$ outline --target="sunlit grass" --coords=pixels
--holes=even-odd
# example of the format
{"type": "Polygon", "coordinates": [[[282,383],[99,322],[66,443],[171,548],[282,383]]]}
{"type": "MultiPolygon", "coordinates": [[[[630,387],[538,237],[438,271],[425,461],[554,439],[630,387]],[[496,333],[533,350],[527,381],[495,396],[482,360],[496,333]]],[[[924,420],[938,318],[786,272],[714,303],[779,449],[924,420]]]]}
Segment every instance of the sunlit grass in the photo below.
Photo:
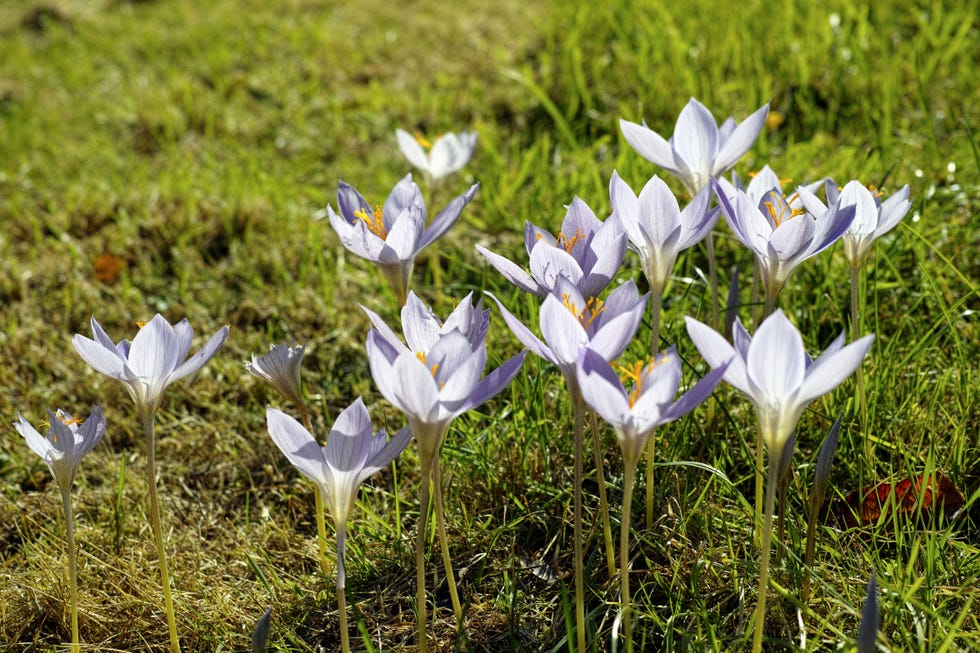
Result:
{"type": "MultiPolygon", "coordinates": [[[[311,488],[279,455],[264,429],[265,405],[285,406],[241,364],[276,340],[307,343],[304,381],[321,431],[359,394],[392,433],[404,424],[372,385],[363,343],[369,324],[358,303],[396,323],[395,299],[370,265],[345,253],[326,222],[310,218],[334,198],[338,178],[379,199],[408,171],[394,140],[395,127],[432,133],[476,128],[481,142],[468,168],[433,187],[417,175],[431,212],[478,180],[482,187],[456,227],[418,260],[412,287],[442,316],[469,291],[491,290],[522,319],[537,320],[537,301],[512,291],[475,253],[474,243],[519,259],[525,219],[554,231],[576,193],[603,218],[609,211],[608,180],[614,169],[636,186],[658,170],[631,151],[618,132],[617,119],[644,120],[664,133],[692,95],[723,116],[743,117],[769,99],[785,121],[766,132],[737,168],[742,176],[768,162],[781,177],[859,179],[891,191],[910,183],[913,210],[867,263],[865,329],[877,338],[865,366],[869,425],[862,429],[850,383],[808,409],[792,466],[786,532],[773,573],[766,630],[768,650],[851,650],[871,569],[877,572],[883,644],[893,650],[956,651],[980,648],[978,518],[980,478],[980,329],[977,313],[980,266],[978,124],[976,3],[875,3],[697,2],[681,13],[660,1],[536,5],[522,2],[398,3],[246,2],[16,1],[0,6],[0,383],[5,421],[53,407],[104,403],[106,438],[82,463],[74,507],[79,555],[81,641],[101,650],[165,650],[167,633],[147,530],[145,460],[124,389],[87,369],[69,343],[95,313],[110,332],[123,333],[160,310],[172,321],[186,316],[201,333],[232,325],[228,344],[191,385],[174,385],[157,418],[157,454],[181,641],[185,651],[246,650],[255,620],[273,605],[270,650],[311,651],[340,647],[335,595],[319,567],[311,488]],[[818,446],[840,410],[845,413],[828,502],[860,486],[942,470],[969,501],[958,524],[884,523],[847,531],[820,525],[810,604],[799,604],[807,499],[818,446]],[[117,279],[96,279],[94,261],[106,253],[122,262],[117,279]],[[863,462],[868,437],[874,445],[874,466],[863,462]]],[[[572,423],[561,377],[530,356],[511,388],[453,428],[442,452],[449,533],[468,628],[457,638],[445,583],[429,588],[437,618],[429,630],[442,650],[568,651],[575,632],[572,592],[572,423]]],[[[742,650],[748,646],[758,575],[752,506],[754,411],[725,385],[694,415],[658,430],[655,499],[662,512],[651,530],[634,511],[631,582],[637,650],[742,650]]],[[[70,638],[61,506],[46,470],[10,426],[0,444],[0,650],[53,651],[70,638]]],[[[378,474],[361,494],[347,552],[351,637],[368,651],[415,649],[413,549],[420,464],[413,444],[393,469],[378,474]]],[[[836,248],[802,264],[780,298],[811,352],[822,351],[848,324],[847,262],[836,248]]],[[[585,485],[587,627],[596,651],[610,651],[619,587],[606,578],[594,475],[587,466],[585,485]]],[[[706,371],[683,329],[683,315],[707,318],[704,254],[695,250],[680,258],[665,302],[661,333],[688,363],[687,382],[706,371]]],[[[752,267],[747,253],[721,225],[715,238],[723,287],[733,264],[741,269],[743,305],[749,302],[752,267]]],[[[520,348],[494,308],[487,345],[496,366],[520,348]]],[[[610,505],[622,498],[622,470],[612,433],[604,434],[610,505]]],[[[642,277],[634,255],[614,283],[642,277]]],[[[629,353],[648,349],[648,324],[629,353]]]]}

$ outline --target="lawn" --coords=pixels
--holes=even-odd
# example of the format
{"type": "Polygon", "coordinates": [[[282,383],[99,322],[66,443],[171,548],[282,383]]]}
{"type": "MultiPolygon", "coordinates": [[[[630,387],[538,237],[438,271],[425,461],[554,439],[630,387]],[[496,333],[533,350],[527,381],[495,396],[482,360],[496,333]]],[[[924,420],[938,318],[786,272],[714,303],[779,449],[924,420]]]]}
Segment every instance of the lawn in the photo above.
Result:
{"type": "MultiPolygon", "coordinates": [[[[480,143],[464,170],[434,183],[415,171],[431,216],[477,181],[481,187],[452,230],[418,257],[411,288],[443,318],[468,294],[489,291],[536,330],[539,300],[513,289],[475,250],[477,243],[525,265],[524,221],[555,231],[576,195],[602,219],[610,214],[609,182],[614,170],[637,189],[658,173],[686,204],[681,184],[632,150],[618,127],[622,118],[669,135],[680,110],[695,96],[719,118],[743,119],[769,101],[767,128],[735,169],[743,179],[768,164],[788,186],[831,176],[840,186],[854,178],[892,193],[908,183],[913,206],[898,228],[879,240],[865,268],[863,331],[877,336],[863,367],[868,406],[862,414],[854,378],[810,406],[800,421],[771,576],[764,650],[853,650],[869,576],[877,574],[881,651],[980,650],[980,275],[980,33],[977,2],[828,3],[691,1],[682,12],[666,1],[558,2],[247,0],[9,0],[0,6],[0,416],[40,426],[51,407],[83,417],[101,403],[107,435],[81,463],[74,490],[82,651],[168,651],[168,634],[147,499],[147,457],[139,418],[123,385],[90,369],[71,346],[94,316],[117,341],[157,314],[191,321],[195,351],[223,325],[231,327],[227,342],[201,372],[170,387],[157,416],[157,474],[180,639],[184,651],[246,650],[258,616],[273,607],[269,651],[340,651],[335,581],[320,570],[313,489],[276,448],[266,431],[266,407],[293,408],[242,365],[274,343],[304,343],[303,380],[316,432],[325,435],[340,411],[362,396],[377,427],[396,432],[406,421],[374,385],[365,348],[370,308],[400,332],[397,298],[373,264],[349,253],[324,217],[342,179],[378,205],[411,169],[394,140],[396,127],[427,134],[475,129],[480,143]],[[850,491],[938,472],[951,479],[967,500],[955,520],[891,516],[846,529],[832,518],[850,491]],[[818,447],[838,414],[843,420],[806,603],[801,598],[809,498],[818,447]]],[[[428,543],[430,645],[440,651],[574,651],[572,406],[556,368],[529,354],[519,375],[499,396],[454,421],[441,454],[450,545],[466,618],[457,630],[434,531],[428,543]]],[[[644,474],[636,485],[630,558],[636,650],[746,651],[751,640],[759,577],[759,548],[753,539],[756,414],[748,400],[725,382],[691,415],[656,430],[655,524],[643,522],[644,474]]],[[[66,651],[71,634],[62,499],[48,469],[10,425],[0,434],[0,651],[66,651]]],[[[414,442],[397,461],[366,482],[348,526],[347,599],[355,649],[384,651],[416,650],[414,541],[419,514],[420,458],[414,442]]],[[[850,327],[849,267],[838,244],[801,265],[778,299],[814,356],[850,327]]],[[[584,486],[586,624],[591,651],[613,651],[620,583],[607,572],[595,468],[589,455],[584,486]]],[[[676,344],[687,387],[709,370],[685,330],[684,316],[711,319],[705,249],[682,253],[668,287],[661,324],[662,343],[676,344]]],[[[721,220],[713,232],[722,287],[736,267],[742,284],[736,311],[751,333],[758,327],[751,255],[721,220]]],[[[619,525],[624,463],[611,428],[599,429],[614,534],[619,525]]],[[[523,349],[490,299],[489,370],[523,349]]],[[[638,257],[630,252],[611,286],[631,280],[647,291],[638,257]]],[[[626,357],[649,356],[649,313],[626,357]]]]}

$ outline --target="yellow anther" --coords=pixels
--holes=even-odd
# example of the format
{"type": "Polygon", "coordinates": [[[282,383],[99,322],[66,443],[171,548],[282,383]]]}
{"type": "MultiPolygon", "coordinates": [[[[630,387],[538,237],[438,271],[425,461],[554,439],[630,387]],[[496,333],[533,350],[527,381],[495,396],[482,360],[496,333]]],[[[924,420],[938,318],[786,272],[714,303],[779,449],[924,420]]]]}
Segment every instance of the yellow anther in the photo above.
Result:
{"type": "Polygon", "coordinates": [[[562,296],[562,303],[580,322],[586,329],[590,327],[595,320],[605,309],[603,301],[596,297],[592,297],[587,300],[584,308],[580,311],[573,301],[569,294],[565,293],[562,296]]]}
{"type": "Polygon", "coordinates": [[[875,199],[879,198],[883,196],[884,192],[880,191],[877,186],[873,184],[869,184],[867,187],[870,192],[875,199]]]}
{"type": "Polygon", "coordinates": [[[580,230],[578,230],[570,237],[565,235],[564,233],[560,233],[556,241],[556,247],[560,247],[569,253],[570,253],[578,241],[585,238],[585,234],[580,230]]]}
{"type": "Polygon", "coordinates": [[[436,364],[430,367],[428,365],[425,352],[416,352],[415,354],[418,359],[429,369],[434,379],[436,376],[437,370],[440,365],[436,364]]]}
{"type": "MultiPolygon", "coordinates": [[[[769,215],[774,223],[775,227],[778,227],[785,221],[806,213],[803,209],[795,209],[790,207],[788,203],[779,203],[778,208],[775,202],[765,200],[764,204],[769,215]]],[[[795,195],[789,199],[793,202],[795,195]]]]}
{"type": "Polygon", "coordinates": [[[137,319],[136,324],[139,329],[141,329],[146,326],[147,322],[142,320],[138,320],[137,319]]]}
{"type": "Polygon", "coordinates": [[[432,147],[432,143],[421,133],[416,131],[413,135],[416,141],[424,148],[429,149],[432,147]]]}
{"type": "Polygon", "coordinates": [[[657,358],[652,358],[646,361],[636,361],[629,365],[622,365],[617,368],[620,373],[620,378],[625,386],[628,382],[633,382],[634,386],[629,395],[629,406],[632,408],[641,395],[643,387],[643,381],[652,371],[655,367],[660,365],[670,359],[667,355],[662,355],[657,358]]]}
{"type": "Polygon", "coordinates": [[[384,224],[383,217],[383,207],[377,204],[372,214],[368,214],[366,210],[362,208],[354,212],[354,216],[364,222],[368,230],[383,240],[387,237],[387,230],[384,224]]]}

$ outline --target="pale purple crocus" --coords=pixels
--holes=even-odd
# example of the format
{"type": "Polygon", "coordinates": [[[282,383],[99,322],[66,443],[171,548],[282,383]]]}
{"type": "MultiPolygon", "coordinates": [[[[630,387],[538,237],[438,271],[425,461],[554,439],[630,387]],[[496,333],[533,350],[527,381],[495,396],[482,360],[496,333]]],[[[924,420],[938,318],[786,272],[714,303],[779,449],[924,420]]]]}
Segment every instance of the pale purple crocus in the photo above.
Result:
{"type": "Polygon", "coordinates": [[[59,409],[53,412],[49,410],[48,428],[43,436],[19,414],[14,426],[24,438],[29,448],[41,457],[50,469],[61,491],[66,525],[66,544],[69,563],[70,595],[70,611],[73,653],[80,650],[80,641],[78,615],[77,554],[74,533],[74,522],[71,501],[71,489],[81,458],[99,442],[105,433],[105,420],[101,407],[93,405],[88,419],[79,420],[59,409]]]}
{"type": "Polygon", "coordinates": [[[396,136],[400,149],[408,161],[434,181],[438,180],[462,169],[472,156],[477,144],[478,136],[475,131],[443,134],[431,142],[418,133],[413,135],[402,129],[396,129],[396,136]]]}
{"type": "MultiPolygon", "coordinates": [[[[852,267],[860,267],[870,254],[874,241],[895,228],[911,208],[909,185],[906,185],[882,201],[883,194],[873,187],[868,187],[855,180],[848,182],[840,191],[832,180],[826,181],[827,204],[851,205],[855,206],[855,218],[842,237],[844,253],[852,267]]],[[[813,198],[815,210],[820,210],[823,206],[818,199],[813,198]]]]}
{"type": "MultiPolygon", "coordinates": [[[[474,307],[457,308],[450,317],[453,326],[449,330],[410,292],[402,316],[407,346],[377,316],[368,311],[374,325],[367,336],[367,349],[372,376],[382,395],[405,414],[419,447],[422,470],[420,489],[420,515],[416,540],[417,596],[419,651],[426,652],[425,535],[431,485],[435,495],[435,510],[444,566],[457,623],[462,624],[462,606],[457,593],[446,531],[438,454],[452,421],[461,414],[484,403],[502,390],[520,370],[526,351],[516,355],[484,377],[487,354],[484,341],[489,317],[479,303],[474,307]]],[[[468,296],[462,303],[469,305],[472,299],[468,296]]]]}
{"type": "Polygon", "coordinates": [[[194,332],[186,318],[172,326],[162,315],[156,314],[149,322],[142,326],[131,342],[127,338],[114,343],[94,317],[90,320],[94,339],[75,334],[72,343],[78,354],[96,371],[122,382],[143,416],[152,415],[160,405],[164,392],[169,385],[200,370],[216,353],[227,337],[229,329],[225,326],[218,330],[196,354],[188,358],[194,332]]]}
{"type": "Polygon", "coordinates": [[[850,226],[855,214],[854,207],[841,207],[836,204],[821,209],[815,205],[820,203],[806,187],[799,187],[793,195],[786,197],[778,188],[764,192],[760,202],[754,203],[752,197],[744,191],[736,189],[730,196],[721,185],[716,184],[715,189],[728,225],[739,240],[754,253],[766,295],[766,316],[773,312],[778,294],[799,264],[834,244],[850,226]]]}
{"type": "Polygon", "coordinates": [[[752,338],[737,320],[735,324],[733,346],[715,331],[690,317],[686,318],[689,335],[707,362],[714,368],[730,359],[724,379],[748,396],[755,406],[759,425],[759,436],[756,443],[756,511],[763,516],[762,533],[762,555],[758,604],[756,614],[753,651],[760,652],[764,624],[769,565],[772,518],[783,450],[795,429],[804,409],[813,401],[833,389],[854,372],[873,343],[874,335],[865,336],[845,346],[843,333],[814,361],[805,352],[800,334],[780,309],[764,320],[752,338]],[[763,442],[768,450],[769,471],[764,510],[759,510],[762,499],[763,442]]]}
{"type": "Polygon", "coordinates": [[[251,362],[246,362],[245,367],[251,374],[268,382],[285,398],[305,411],[305,403],[302,396],[300,369],[306,346],[294,344],[289,345],[271,344],[269,352],[259,357],[252,355],[251,362]]]}
{"type": "Polygon", "coordinates": [[[464,193],[454,199],[426,227],[427,213],[420,189],[409,174],[397,183],[384,204],[373,208],[355,188],[341,180],[337,194],[338,212],[328,205],[327,214],[344,247],[355,254],[376,263],[398,296],[400,305],[405,303],[415,258],[424,249],[446,233],[459,218],[463,209],[472,199],[479,187],[476,183],[464,193]]]}
{"type": "Polygon", "coordinates": [[[727,363],[722,364],[711,371],[680,398],[675,400],[681,382],[681,362],[673,346],[655,358],[619,368],[626,381],[625,385],[605,357],[589,349],[582,350],[576,365],[579,386],[586,403],[614,428],[624,460],[624,473],[620,539],[620,583],[623,632],[627,651],[632,651],[631,626],[631,606],[629,584],[629,536],[632,496],[636,470],[641,455],[657,426],[680,418],[695,408],[709,396],[726,371],[727,363]]]}
{"type": "Polygon", "coordinates": [[[48,466],[62,491],[70,490],[82,457],[92,449],[101,439],[105,431],[105,419],[100,406],[93,406],[88,418],[84,420],[77,420],[63,410],[49,411],[48,427],[43,436],[28,422],[20,414],[14,425],[18,432],[24,437],[27,444],[48,466]]]}
{"type": "Polygon", "coordinates": [[[122,382],[133,399],[143,427],[147,448],[147,471],[151,522],[159,560],[165,610],[167,618],[171,653],[179,653],[180,649],[157,491],[156,477],[154,421],[166,388],[174,382],[197,372],[215,355],[227,337],[229,329],[225,326],[218,330],[195,355],[188,357],[194,334],[187,318],[172,326],[162,315],[157,314],[148,323],[144,324],[131,342],[124,339],[115,344],[95,319],[91,319],[93,340],[76,333],[72,342],[78,354],[97,371],[122,382]]]}
{"type": "MultiPolygon", "coordinates": [[[[511,331],[532,352],[557,366],[563,377],[572,403],[574,448],[573,533],[575,578],[576,642],[577,650],[586,650],[582,519],[582,492],[585,404],[576,373],[577,362],[582,351],[587,347],[608,360],[618,357],[631,341],[642,318],[647,296],[640,297],[634,283],[629,281],[616,288],[604,301],[596,297],[587,297],[569,280],[560,277],[553,292],[544,297],[539,314],[539,324],[544,340],[539,338],[517,318],[492,294],[486,293],[498,304],[511,331]]],[[[594,451],[608,567],[612,576],[615,571],[601,456],[598,440],[594,439],[594,451]]]]}
{"type": "Polygon", "coordinates": [[[626,141],[645,159],[663,168],[678,178],[692,197],[709,184],[712,177],[718,177],[731,169],[752,146],[763,129],[769,109],[768,102],[739,124],[731,116],[719,127],[710,111],[696,99],[691,98],[678,116],[672,136],[667,140],[648,127],[645,122],[641,125],[621,119],[620,126],[626,141]]]}
{"type": "Polygon", "coordinates": [[[274,442],[294,466],[315,485],[334,522],[337,540],[337,590],[343,651],[350,651],[346,611],[345,576],[347,521],[354,507],[360,485],[371,476],[387,466],[404,450],[411,438],[411,432],[406,426],[389,440],[384,429],[374,433],[367,408],[360,397],[342,412],[335,421],[324,446],[320,445],[311,433],[292,417],[274,408],[267,408],[267,429],[274,442]]]}
{"type": "Polygon", "coordinates": [[[793,431],[805,407],[814,400],[833,389],[854,372],[873,343],[874,335],[867,335],[845,346],[843,333],[817,358],[811,361],[804,349],[801,335],[781,310],[777,310],[759,326],[754,337],[749,335],[738,319],[734,326],[734,347],[711,328],[690,317],[686,318],[688,333],[705,360],[714,368],[731,359],[724,376],[725,380],[742,392],[755,404],[763,439],[773,456],[777,457],[793,431]]]}
{"type": "Polygon", "coordinates": [[[489,309],[483,309],[481,298],[473,305],[471,292],[463,299],[444,321],[440,320],[428,306],[411,291],[400,314],[405,343],[401,341],[399,337],[378,314],[365,307],[361,306],[380,336],[400,353],[410,352],[426,354],[440,338],[454,331],[460,332],[467,340],[474,351],[484,344],[489,326],[489,309]]]}
{"type": "Polygon", "coordinates": [[[557,235],[527,221],[525,228],[524,239],[529,259],[529,273],[510,260],[479,245],[475,247],[486,260],[511,283],[526,292],[543,297],[554,290],[558,279],[563,278],[572,282],[585,297],[596,297],[608,285],[621,266],[627,244],[627,237],[619,223],[611,218],[601,222],[590,207],[576,196],[568,207],[560,231],[557,235]]]}
{"type": "Polygon", "coordinates": [[[532,352],[559,368],[575,401],[581,400],[575,367],[582,349],[589,348],[611,361],[621,355],[632,339],[641,320],[648,295],[640,296],[634,283],[630,280],[618,287],[603,300],[595,297],[587,297],[572,283],[563,279],[557,283],[554,291],[546,296],[540,307],[539,324],[544,339],[539,338],[515,316],[492,293],[487,293],[498,305],[508,326],[520,342],[532,352]]]}

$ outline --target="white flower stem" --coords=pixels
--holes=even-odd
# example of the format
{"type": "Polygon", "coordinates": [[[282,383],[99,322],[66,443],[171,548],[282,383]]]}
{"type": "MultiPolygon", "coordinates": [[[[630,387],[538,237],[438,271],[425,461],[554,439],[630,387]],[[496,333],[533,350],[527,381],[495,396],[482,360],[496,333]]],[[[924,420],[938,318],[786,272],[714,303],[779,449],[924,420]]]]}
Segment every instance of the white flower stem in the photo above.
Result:
{"type": "Polygon", "coordinates": [[[616,574],[615,550],[613,540],[604,472],[604,468],[600,427],[596,413],[592,412],[593,453],[596,470],[596,478],[599,492],[600,510],[603,532],[608,574],[610,579],[614,578],[616,574]]]}
{"type": "MultiPolygon", "coordinates": [[[[320,566],[325,578],[329,579],[330,575],[329,555],[327,535],[325,523],[325,504],[321,493],[318,488],[314,491],[315,499],[315,517],[317,533],[317,540],[320,566]]],[[[309,414],[305,406],[299,406],[302,421],[307,431],[312,435],[313,431],[311,419],[309,414]]]]}
{"type": "MultiPolygon", "coordinates": [[[[656,357],[660,350],[660,333],[662,305],[666,282],[659,282],[653,279],[651,275],[647,275],[650,287],[651,321],[652,327],[651,350],[651,356],[656,357]]],[[[655,441],[652,434],[647,443],[646,452],[646,478],[645,509],[646,529],[652,529],[654,520],[654,502],[655,498],[654,471],[655,441]]],[[[712,254],[710,259],[713,267],[713,246],[709,250],[712,254]]],[[[717,314],[713,313],[713,322],[717,322],[717,314]]],[[[717,295],[715,293],[714,298],[716,306],[717,295]]],[[[715,292],[717,282],[715,276],[715,292]]],[[[707,239],[711,238],[710,232],[707,239]]]]}
{"type": "Polygon", "coordinates": [[[432,466],[433,470],[435,510],[441,550],[446,576],[447,583],[457,623],[457,629],[461,629],[463,624],[463,612],[455,581],[452,561],[449,550],[443,499],[443,491],[441,483],[441,469],[437,456],[432,466]]]}
{"type": "Polygon", "coordinates": [[[337,541],[337,563],[338,567],[336,588],[342,649],[342,653],[350,653],[350,642],[348,628],[347,612],[345,588],[346,537],[346,525],[341,522],[335,522],[337,541]]]}
{"type": "Polygon", "coordinates": [[[762,544],[760,566],[760,580],[755,618],[755,624],[753,636],[753,653],[761,653],[766,611],[770,557],[772,522],[775,500],[775,490],[778,483],[780,452],[771,450],[769,458],[769,476],[766,493],[764,520],[762,535],[762,544]]]}
{"type": "Polygon", "coordinates": [[[621,592],[622,630],[625,643],[625,649],[627,653],[633,653],[631,602],[629,584],[629,553],[631,508],[637,460],[625,460],[620,539],[620,578],[621,592]]]}
{"type": "Polygon", "coordinates": [[[77,555],[74,533],[73,514],[71,504],[71,486],[66,488],[61,488],[66,525],[66,542],[69,565],[70,587],[70,608],[72,639],[71,652],[76,653],[80,650],[80,641],[78,619],[77,555]]]}
{"type": "Polygon", "coordinates": [[[719,320],[719,312],[718,310],[719,298],[717,268],[714,244],[713,234],[710,230],[704,238],[708,257],[709,281],[711,289],[711,324],[716,330],[721,330],[722,326],[719,320]]]}
{"type": "MultiPolygon", "coordinates": [[[[850,269],[850,295],[852,343],[861,337],[861,298],[860,287],[862,279],[860,264],[851,264],[850,269]]],[[[867,400],[862,366],[860,364],[855,371],[857,384],[858,402],[861,418],[862,433],[864,437],[865,452],[865,466],[870,470],[874,464],[874,447],[867,431],[867,400]]]]}
{"type": "Polygon", "coordinates": [[[168,624],[171,653],[180,653],[180,647],[177,633],[175,613],[170,585],[170,578],[164,541],[156,483],[154,416],[153,411],[145,410],[142,416],[142,420],[146,439],[150,514],[159,561],[159,565],[163,589],[165,608],[168,624]]]}
{"type": "Polygon", "coordinates": [[[431,468],[431,462],[423,456],[422,463],[422,472],[420,486],[420,502],[416,542],[417,619],[418,631],[418,653],[427,653],[428,648],[426,631],[427,627],[427,614],[425,580],[425,536],[427,527],[430,493],[430,483],[432,479],[431,468]]]}
{"type": "Polygon", "coordinates": [[[584,444],[584,422],[585,404],[581,397],[581,393],[576,390],[572,394],[574,418],[574,471],[573,524],[574,554],[574,573],[576,612],[576,623],[577,651],[586,652],[586,637],[584,595],[584,578],[582,516],[582,488],[584,444]]]}

